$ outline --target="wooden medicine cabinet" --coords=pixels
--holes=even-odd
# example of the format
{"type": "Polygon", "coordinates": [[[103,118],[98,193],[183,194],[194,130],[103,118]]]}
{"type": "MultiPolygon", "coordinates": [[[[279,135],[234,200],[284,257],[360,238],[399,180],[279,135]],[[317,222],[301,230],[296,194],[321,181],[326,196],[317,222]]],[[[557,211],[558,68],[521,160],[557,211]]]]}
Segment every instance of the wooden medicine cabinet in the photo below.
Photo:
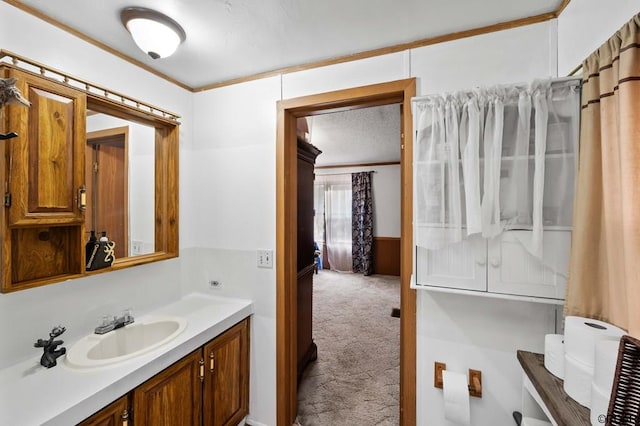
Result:
{"type": "Polygon", "coordinates": [[[178,256],[178,115],[95,85],[6,51],[0,51],[0,77],[17,79],[16,85],[32,105],[28,108],[18,105],[7,105],[0,110],[0,133],[16,132],[19,136],[1,142],[0,173],[3,177],[4,207],[0,209],[1,245],[1,292],[11,292],[93,274],[171,258],[178,256]],[[105,232],[115,243],[116,259],[109,268],[86,272],[85,246],[92,230],[105,232]]]}

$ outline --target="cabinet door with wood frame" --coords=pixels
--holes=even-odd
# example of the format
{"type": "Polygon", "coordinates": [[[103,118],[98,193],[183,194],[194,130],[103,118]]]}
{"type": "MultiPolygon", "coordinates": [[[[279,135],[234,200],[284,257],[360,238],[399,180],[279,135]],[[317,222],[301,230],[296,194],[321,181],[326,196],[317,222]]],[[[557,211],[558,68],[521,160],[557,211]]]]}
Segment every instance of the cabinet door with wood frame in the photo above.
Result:
{"type": "Polygon", "coordinates": [[[205,373],[203,399],[203,426],[235,426],[248,414],[249,392],[249,320],[245,319],[209,343],[204,347],[205,373]]]}
{"type": "Polygon", "coordinates": [[[78,426],[126,426],[130,425],[129,406],[129,399],[128,395],[125,395],[108,406],[78,424],[78,426]]]}
{"type": "Polygon", "coordinates": [[[10,68],[4,75],[16,78],[16,85],[31,104],[29,108],[13,105],[9,106],[5,124],[6,130],[15,132],[19,135],[7,145],[6,181],[9,185],[4,204],[8,209],[8,222],[10,226],[29,225],[67,225],[84,221],[80,190],[84,185],[84,178],[86,111],[86,94],[48,79],[10,68]]]}
{"type": "Polygon", "coordinates": [[[4,194],[2,262],[3,268],[1,287],[3,292],[23,289],[45,284],[54,279],[61,280],[80,275],[84,271],[82,254],[84,217],[82,189],[84,185],[84,148],[86,105],[86,95],[75,89],[36,75],[8,67],[0,67],[0,76],[16,78],[16,85],[32,105],[28,108],[17,105],[9,105],[3,108],[0,132],[14,132],[19,135],[5,143],[2,167],[4,182],[4,194]]]}
{"type": "Polygon", "coordinates": [[[166,369],[138,387],[133,392],[133,412],[134,426],[197,426],[201,425],[202,383],[201,375],[202,359],[202,349],[198,349],[166,369]]]}

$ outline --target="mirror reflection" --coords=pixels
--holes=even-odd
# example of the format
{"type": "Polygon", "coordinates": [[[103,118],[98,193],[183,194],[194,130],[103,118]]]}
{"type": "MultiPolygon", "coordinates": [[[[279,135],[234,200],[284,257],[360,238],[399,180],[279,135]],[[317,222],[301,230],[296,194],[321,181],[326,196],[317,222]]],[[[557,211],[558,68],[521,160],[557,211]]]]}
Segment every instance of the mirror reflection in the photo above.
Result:
{"type": "Polygon", "coordinates": [[[128,257],[153,253],[155,249],[155,195],[154,191],[155,175],[155,127],[113,116],[94,109],[87,111],[85,159],[85,177],[87,193],[85,219],[88,240],[90,230],[95,230],[98,239],[104,231],[108,239],[116,243],[115,250],[116,260],[128,257]]]}

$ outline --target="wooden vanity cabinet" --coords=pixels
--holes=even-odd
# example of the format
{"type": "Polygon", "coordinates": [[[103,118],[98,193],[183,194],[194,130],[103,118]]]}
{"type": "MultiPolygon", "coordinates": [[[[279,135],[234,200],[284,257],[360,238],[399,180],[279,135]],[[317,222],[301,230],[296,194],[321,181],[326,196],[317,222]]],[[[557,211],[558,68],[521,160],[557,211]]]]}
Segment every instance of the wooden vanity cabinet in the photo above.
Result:
{"type": "Polygon", "coordinates": [[[226,331],[208,343],[138,387],[133,392],[133,412],[134,426],[168,426],[185,425],[220,426],[236,426],[248,413],[249,385],[249,319],[247,318],[226,331]]]}
{"type": "Polygon", "coordinates": [[[80,191],[84,186],[84,156],[86,105],[86,93],[16,69],[1,67],[0,76],[17,78],[16,85],[32,105],[28,108],[18,105],[9,105],[3,108],[0,133],[16,132],[18,136],[3,142],[4,154],[2,164],[4,203],[2,226],[3,243],[2,248],[3,269],[2,290],[9,291],[36,286],[55,277],[60,280],[83,273],[84,213],[81,203],[80,191]]]}
{"type": "Polygon", "coordinates": [[[249,412],[249,318],[246,318],[206,344],[191,353],[137,387],[129,393],[82,422],[78,426],[237,426],[249,412]]]}
{"type": "Polygon", "coordinates": [[[228,330],[221,336],[204,346],[205,375],[204,380],[203,411],[203,426],[235,426],[248,414],[249,387],[249,348],[248,319],[228,330]]]}
{"type": "Polygon", "coordinates": [[[90,417],[79,424],[78,426],[127,426],[130,424],[129,419],[129,398],[127,394],[90,417]]]}
{"type": "Polygon", "coordinates": [[[179,425],[190,426],[199,426],[201,422],[202,384],[200,370],[202,359],[202,349],[198,349],[138,387],[133,392],[133,400],[134,426],[175,426],[179,425]]]}

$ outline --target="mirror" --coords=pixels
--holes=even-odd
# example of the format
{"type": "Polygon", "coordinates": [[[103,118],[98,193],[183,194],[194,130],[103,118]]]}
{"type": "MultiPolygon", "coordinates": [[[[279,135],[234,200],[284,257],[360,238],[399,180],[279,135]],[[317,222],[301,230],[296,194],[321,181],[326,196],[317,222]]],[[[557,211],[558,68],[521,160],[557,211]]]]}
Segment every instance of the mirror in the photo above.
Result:
{"type": "Polygon", "coordinates": [[[111,267],[117,269],[178,256],[178,123],[169,119],[130,108],[99,97],[87,96],[85,164],[86,205],[84,231],[84,242],[88,241],[91,230],[95,230],[98,238],[102,231],[106,231],[108,239],[115,242],[115,261],[111,267]]]}
{"type": "Polygon", "coordinates": [[[155,128],[147,124],[117,117],[101,112],[97,109],[87,111],[86,126],[87,137],[85,151],[85,179],[87,203],[85,214],[85,229],[88,234],[93,229],[99,238],[103,230],[109,240],[115,242],[115,256],[116,260],[155,252],[154,212],[155,162],[155,128]]]}

